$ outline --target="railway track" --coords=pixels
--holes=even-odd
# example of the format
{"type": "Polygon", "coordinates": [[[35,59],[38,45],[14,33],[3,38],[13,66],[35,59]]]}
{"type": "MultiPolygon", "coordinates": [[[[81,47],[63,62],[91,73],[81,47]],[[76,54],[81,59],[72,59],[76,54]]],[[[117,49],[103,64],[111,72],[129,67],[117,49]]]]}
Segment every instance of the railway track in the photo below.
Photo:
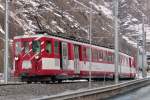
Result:
{"type": "Polygon", "coordinates": [[[4,83],[0,83],[0,86],[4,86],[13,85],[18,85],[27,84],[24,82],[10,82],[6,84],[4,83]]]}
{"type": "MultiPolygon", "coordinates": [[[[79,89],[83,89],[84,87],[84,89],[88,88],[88,81],[75,81],[73,82],[69,81],[65,81],[65,82],[57,84],[52,83],[48,84],[34,83],[33,84],[19,83],[2,84],[0,86],[0,100],[29,100],[34,98],[38,98],[42,96],[48,96],[57,94],[66,92],[75,91],[79,89]]],[[[94,88],[98,87],[102,87],[104,86],[104,82],[103,81],[99,81],[97,82],[92,82],[92,87],[94,88]]],[[[111,85],[115,83],[112,81],[107,81],[106,80],[105,85],[111,85]]]]}
{"type": "Polygon", "coordinates": [[[133,90],[134,89],[136,89],[144,86],[150,84],[150,78],[146,78],[144,79],[133,80],[131,81],[125,82],[114,85],[107,86],[103,87],[100,87],[88,89],[82,89],[74,91],[66,92],[68,93],[63,93],[55,95],[42,97],[41,98],[33,99],[31,100],[98,100],[105,99],[111,96],[115,96],[114,95],[122,93],[133,90]]]}

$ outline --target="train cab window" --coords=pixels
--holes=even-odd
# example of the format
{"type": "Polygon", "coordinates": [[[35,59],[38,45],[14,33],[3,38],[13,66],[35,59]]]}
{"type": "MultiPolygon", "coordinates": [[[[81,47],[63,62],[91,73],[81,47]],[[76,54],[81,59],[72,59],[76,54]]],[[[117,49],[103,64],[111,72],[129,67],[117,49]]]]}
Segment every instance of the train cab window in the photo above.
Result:
{"type": "Polygon", "coordinates": [[[25,53],[29,53],[29,42],[24,42],[24,51],[25,53]]]}
{"type": "Polygon", "coordinates": [[[46,41],[46,48],[45,48],[47,53],[50,53],[48,54],[52,53],[52,46],[51,48],[52,44],[50,41],[46,41]]]}
{"type": "Polygon", "coordinates": [[[32,41],[32,51],[38,53],[41,51],[41,47],[40,46],[41,42],[39,41],[32,41]]]}
{"type": "Polygon", "coordinates": [[[21,46],[21,42],[16,42],[15,47],[15,52],[17,55],[21,53],[22,49],[21,46]]]}
{"type": "Polygon", "coordinates": [[[60,42],[56,41],[54,43],[54,50],[55,54],[58,54],[59,52],[59,43],[60,42]]]}

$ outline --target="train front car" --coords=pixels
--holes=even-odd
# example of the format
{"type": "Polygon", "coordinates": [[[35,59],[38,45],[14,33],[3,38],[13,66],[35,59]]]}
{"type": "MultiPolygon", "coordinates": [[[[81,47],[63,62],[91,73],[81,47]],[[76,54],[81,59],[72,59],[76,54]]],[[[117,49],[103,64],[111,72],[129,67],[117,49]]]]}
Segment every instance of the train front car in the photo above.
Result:
{"type": "MultiPolygon", "coordinates": [[[[30,77],[30,78],[34,76],[35,74],[36,76],[36,69],[37,71],[40,64],[41,47],[41,42],[42,38],[36,36],[32,37],[28,36],[17,36],[15,37],[14,38],[14,49],[15,53],[14,51],[15,72],[15,76],[19,77],[24,81],[30,77]],[[38,68],[37,66],[38,64],[38,68]]],[[[28,79],[27,81],[29,81],[28,79]]]]}
{"type": "MultiPolygon", "coordinates": [[[[90,45],[88,43],[85,43],[81,41],[77,41],[49,35],[43,34],[34,34],[36,35],[24,36],[16,36],[14,39],[14,48],[15,76],[19,77],[24,81],[29,82],[27,83],[34,82],[56,82],[54,81],[61,82],[62,80],[71,79],[88,79],[89,77],[89,71],[91,70],[91,78],[94,79],[98,80],[102,78],[114,78],[115,73],[114,68],[115,70],[114,61],[114,50],[94,45],[90,45]],[[91,58],[91,69],[89,67],[89,51],[90,47],[92,48],[91,52],[92,52],[91,58]]],[[[134,58],[125,54],[121,53],[120,52],[119,58],[120,56],[119,69],[119,77],[122,78],[135,78],[136,68],[134,62],[134,58]]]]}
{"type": "MultiPolygon", "coordinates": [[[[38,82],[36,81],[44,82],[48,82],[51,80],[52,80],[52,76],[55,75],[60,72],[59,68],[60,60],[56,58],[59,58],[59,54],[57,55],[54,54],[54,49],[52,45],[54,45],[53,43],[53,39],[43,37],[43,35],[41,34],[34,34],[36,35],[24,36],[18,36],[14,37],[14,49],[15,53],[14,53],[15,71],[15,76],[20,77],[22,81],[25,81],[29,83],[32,82],[38,82]],[[54,61],[58,61],[56,62],[54,64],[54,61]],[[50,69],[52,70],[47,70],[50,69]],[[49,77],[50,75],[51,77],[49,77]],[[55,60],[54,58],[55,57],[55,60]]],[[[55,52],[58,51],[57,49],[55,52]]],[[[54,44],[57,45],[59,44],[54,44]]]]}

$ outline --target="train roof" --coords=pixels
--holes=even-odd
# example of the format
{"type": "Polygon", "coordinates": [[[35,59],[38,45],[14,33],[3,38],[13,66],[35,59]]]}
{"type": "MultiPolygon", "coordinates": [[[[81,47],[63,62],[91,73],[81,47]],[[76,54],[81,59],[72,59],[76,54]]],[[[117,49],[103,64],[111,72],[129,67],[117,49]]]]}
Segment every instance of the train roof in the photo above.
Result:
{"type": "MultiPolygon", "coordinates": [[[[69,42],[77,44],[86,46],[90,46],[90,42],[89,40],[86,40],[82,38],[77,39],[73,37],[68,38],[70,37],[62,37],[53,35],[45,34],[33,34],[31,35],[27,35],[15,36],[14,39],[19,39],[23,38],[21,39],[26,38],[36,38],[34,37],[40,38],[45,37],[49,38],[53,38],[67,42],[69,42]]],[[[114,49],[100,46],[100,45],[95,42],[92,41],[91,43],[92,45],[91,46],[94,48],[98,48],[104,50],[105,49],[106,50],[114,53],[114,49]]],[[[120,52],[120,54],[126,56],[131,57],[133,56],[130,56],[124,53],[120,52]]]]}

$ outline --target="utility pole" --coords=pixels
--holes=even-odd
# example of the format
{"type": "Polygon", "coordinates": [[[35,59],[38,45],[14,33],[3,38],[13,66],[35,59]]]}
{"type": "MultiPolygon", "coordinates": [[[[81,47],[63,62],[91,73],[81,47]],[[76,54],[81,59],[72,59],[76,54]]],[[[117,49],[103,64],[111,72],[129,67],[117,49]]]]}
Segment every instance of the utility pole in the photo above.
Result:
{"type": "Polygon", "coordinates": [[[5,55],[4,59],[5,57],[4,62],[5,62],[4,65],[4,81],[6,85],[8,82],[8,0],[5,0],[5,55]]]}
{"type": "Polygon", "coordinates": [[[115,42],[114,40],[115,44],[115,84],[118,84],[119,81],[118,76],[119,76],[118,73],[119,75],[118,71],[119,59],[118,61],[119,55],[119,49],[118,36],[118,0],[114,0],[113,2],[114,12],[113,10],[114,14],[114,28],[115,38],[115,42]]]}
{"type": "MultiPolygon", "coordinates": [[[[91,70],[92,63],[91,61],[92,59],[92,53],[91,55],[92,49],[91,51],[92,47],[91,49],[91,43],[92,29],[92,15],[93,17],[92,12],[92,3],[90,6],[91,10],[90,8],[90,25],[89,34],[90,48],[90,54],[89,52],[90,57],[89,55],[90,58],[89,61],[90,59],[89,64],[89,88],[91,88],[91,72],[92,68],[91,70]]],[[[91,0],[91,4],[93,1],[94,0],[91,0]]]]}
{"type": "MultiPolygon", "coordinates": [[[[91,7],[88,7],[85,5],[76,0],[74,0],[75,2],[87,9],[90,10],[90,16],[89,25],[90,23],[89,27],[89,31],[88,38],[90,42],[89,55],[89,88],[91,88],[91,78],[92,74],[91,76],[92,64],[91,60],[92,62],[92,53],[90,52],[92,52],[91,48],[92,50],[91,45],[92,37],[91,39],[92,35],[92,19],[93,15],[92,12],[93,14],[92,4],[89,6],[91,7]]],[[[92,2],[93,4],[93,0],[91,0],[91,4],[92,2]]]]}
{"type": "Polygon", "coordinates": [[[146,16],[142,15],[142,36],[143,40],[142,53],[142,76],[143,78],[146,77],[146,68],[145,70],[146,66],[146,34],[144,26],[145,27],[144,25],[145,21],[145,17],[146,16]]]}
{"type": "Polygon", "coordinates": [[[139,35],[137,35],[137,78],[139,78],[139,35]]]}

